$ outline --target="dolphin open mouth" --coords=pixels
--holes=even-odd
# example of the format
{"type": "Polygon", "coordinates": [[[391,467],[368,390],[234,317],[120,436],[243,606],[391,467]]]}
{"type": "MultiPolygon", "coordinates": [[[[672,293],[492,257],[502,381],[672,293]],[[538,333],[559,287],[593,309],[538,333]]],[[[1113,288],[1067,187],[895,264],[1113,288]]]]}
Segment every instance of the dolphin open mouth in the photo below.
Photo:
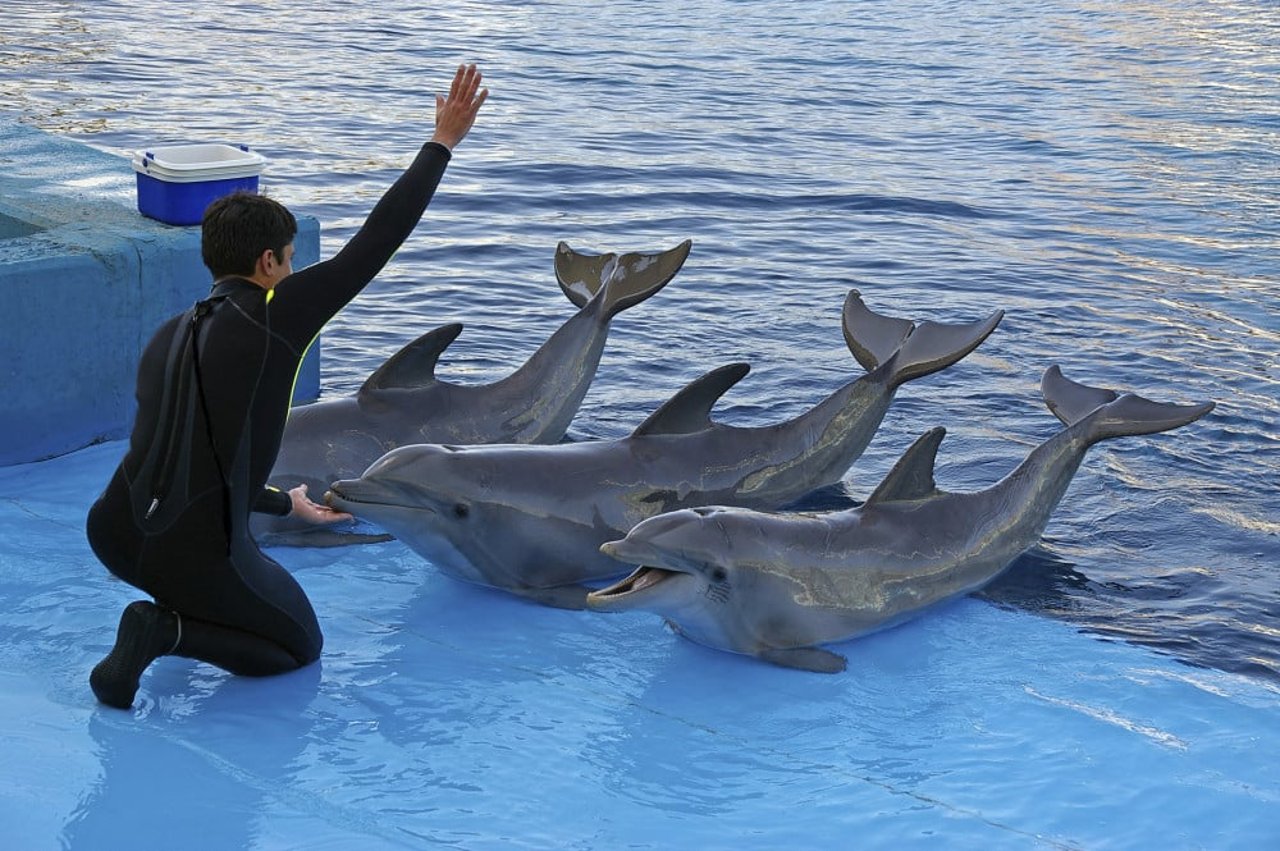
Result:
{"type": "Polygon", "coordinates": [[[359,480],[351,480],[349,481],[340,481],[332,483],[325,493],[323,499],[324,503],[332,507],[338,507],[335,502],[341,503],[345,505],[377,505],[398,506],[402,504],[386,499],[370,499],[368,494],[359,494],[359,480]],[[351,488],[352,484],[356,486],[356,493],[352,493],[351,488]]]}
{"type": "Polygon", "coordinates": [[[334,482],[325,492],[323,498],[324,503],[332,507],[335,501],[355,503],[362,501],[344,492],[340,486],[342,482],[334,482]]]}
{"type": "Polygon", "coordinates": [[[629,575],[615,584],[599,589],[588,594],[588,598],[599,601],[610,600],[643,591],[679,574],[678,572],[650,566],[641,566],[629,575]]]}

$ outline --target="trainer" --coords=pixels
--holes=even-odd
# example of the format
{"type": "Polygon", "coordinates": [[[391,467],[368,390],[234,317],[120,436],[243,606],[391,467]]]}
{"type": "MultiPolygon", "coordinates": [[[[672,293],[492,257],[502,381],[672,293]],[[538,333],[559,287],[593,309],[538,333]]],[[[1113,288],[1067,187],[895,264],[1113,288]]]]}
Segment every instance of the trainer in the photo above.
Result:
{"type": "Polygon", "coordinates": [[[137,412],[127,453],[87,517],[87,536],[97,558],[116,576],[154,598],[128,604],[120,617],[115,646],[90,674],[90,685],[99,702],[123,709],[131,708],[142,674],[159,656],[174,655],[204,661],[238,675],[267,676],[295,670],[318,660],[324,641],[309,599],[289,572],[261,551],[249,533],[249,514],[254,510],[297,515],[318,523],[350,518],[309,500],[304,485],[285,494],[265,487],[282,439],[294,381],[304,352],[323,326],[375,277],[418,224],[458,144],[466,137],[488,92],[475,65],[459,67],[447,96],[436,96],[435,134],[372,210],[364,225],[335,256],[294,274],[291,267],[297,220],[284,206],[259,194],[237,193],[210,203],[202,222],[202,258],[215,280],[210,296],[163,324],[142,353],[137,382],[137,412]]]}

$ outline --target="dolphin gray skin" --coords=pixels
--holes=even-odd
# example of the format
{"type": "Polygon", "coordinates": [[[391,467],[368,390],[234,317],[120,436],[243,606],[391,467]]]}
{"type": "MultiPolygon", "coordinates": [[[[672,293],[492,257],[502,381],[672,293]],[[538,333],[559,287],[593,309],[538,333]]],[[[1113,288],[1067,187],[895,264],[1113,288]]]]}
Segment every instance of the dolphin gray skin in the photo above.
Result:
{"type": "Polygon", "coordinates": [[[747,364],[734,364],[711,371],[676,394],[625,439],[544,446],[409,446],[393,451],[372,465],[359,479],[335,482],[328,498],[330,505],[377,523],[455,578],[503,589],[549,605],[581,609],[588,589],[580,584],[621,574],[620,563],[599,553],[599,546],[624,534],[642,520],[673,509],[721,503],[777,509],[818,487],[837,482],[870,442],[900,384],[939,370],[963,358],[993,331],[1003,315],[998,311],[982,321],[959,325],[912,322],[880,316],[867,309],[856,289],[846,299],[842,319],[849,348],[871,372],[839,389],[811,410],[789,421],[767,427],[741,428],[711,422],[709,413],[719,397],[748,372],[747,364]]]}
{"type": "MultiPolygon", "coordinates": [[[[560,442],[595,376],[613,316],[657,293],[677,274],[690,250],[691,240],[660,254],[582,254],[561,241],[555,255],[555,276],[566,296],[580,309],[541,346],[523,366],[505,378],[487,385],[455,385],[435,377],[439,356],[463,330],[459,323],[438,327],[406,346],[373,372],[354,396],[292,408],[269,482],[284,491],[304,482],[317,497],[335,480],[356,477],[387,451],[406,444],[551,443],[560,442]]],[[[260,542],[269,545],[333,545],[371,539],[293,519],[255,514],[252,527],[260,542]]]]}
{"type": "Polygon", "coordinates": [[[1189,423],[1212,411],[1213,403],[1184,406],[1158,403],[1070,382],[1055,365],[1045,373],[1041,388],[1049,408],[1068,426],[1034,450],[1016,469],[986,491],[962,494],[941,492],[934,483],[934,462],[945,430],[937,427],[917,440],[862,507],[829,513],[770,514],[731,507],[703,507],[661,515],[638,524],[621,540],[602,545],[602,552],[641,567],[619,583],[588,595],[588,608],[601,611],[647,610],[664,616],[680,634],[708,646],[753,656],[783,666],[828,673],[844,671],[846,659],[816,645],[844,640],[898,624],[935,605],[984,587],[1038,540],[1090,446],[1107,438],[1163,432],[1189,423]]]}

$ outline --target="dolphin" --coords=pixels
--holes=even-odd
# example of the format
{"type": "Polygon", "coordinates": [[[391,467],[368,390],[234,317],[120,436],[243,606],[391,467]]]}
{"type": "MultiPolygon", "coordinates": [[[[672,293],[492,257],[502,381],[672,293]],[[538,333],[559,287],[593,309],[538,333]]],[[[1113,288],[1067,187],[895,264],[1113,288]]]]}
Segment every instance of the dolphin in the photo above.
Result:
{"type": "Polygon", "coordinates": [[[506,590],[554,607],[583,608],[588,588],[581,583],[613,577],[623,571],[618,562],[598,552],[601,544],[621,536],[642,520],[678,508],[723,503],[768,509],[780,507],[819,487],[837,482],[870,442],[900,384],[945,368],[973,350],[994,330],[1004,313],[966,324],[916,323],[874,314],[855,289],[846,296],[842,322],[849,349],[870,372],[838,389],[812,409],[788,421],[765,427],[736,427],[710,421],[714,403],[749,371],[746,363],[731,364],[709,372],[679,391],[626,438],[545,446],[406,446],[385,455],[357,479],[334,482],[327,497],[330,505],[379,524],[452,577],[506,590]]]}
{"type": "Polygon", "coordinates": [[[899,624],[934,606],[986,586],[1038,540],[1089,448],[1103,439],[1161,432],[1191,423],[1213,410],[1213,403],[1186,405],[1165,404],[1071,382],[1053,365],[1043,376],[1042,391],[1049,408],[1067,426],[1035,449],[1010,474],[986,490],[972,493],[941,492],[934,482],[935,455],[946,430],[937,427],[918,439],[861,507],[828,513],[771,514],[732,507],[701,507],[660,515],[636,525],[623,539],[602,545],[602,552],[640,567],[622,581],[588,595],[587,608],[600,611],[645,610],[663,615],[679,634],[708,646],[752,656],[786,667],[829,673],[845,670],[845,658],[817,645],[845,640],[899,624]]]}
{"type": "MultiPolygon", "coordinates": [[[[565,294],[579,309],[517,371],[496,382],[484,385],[459,385],[440,380],[435,374],[438,359],[463,329],[457,322],[436,328],[404,347],[370,375],[356,395],[292,408],[269,482],[283,491],[304,483],[312,494],[322,494],[333,480],[356,477],[384,453],[399,446],[420,443],[555,443],[562,439],[595,375],[614,315],[656,294],[677,274],[690,250],[689,240],[663,253],[583,254],[560,242],[555,253],[555,276],[565,294]]],[[[330,545],[370,539],[284,517],[254,515],[253,530],[262,544],[330,545]]]]}

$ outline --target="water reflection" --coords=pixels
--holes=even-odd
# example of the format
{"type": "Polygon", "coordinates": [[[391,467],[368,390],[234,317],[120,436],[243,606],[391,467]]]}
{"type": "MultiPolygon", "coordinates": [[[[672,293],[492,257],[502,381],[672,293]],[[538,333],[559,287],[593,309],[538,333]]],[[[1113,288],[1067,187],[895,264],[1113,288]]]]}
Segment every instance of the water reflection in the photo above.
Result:
{"type": "MultiPolygon", "coordinates": [[[[154,848],[221,849],[258,847],[258,821],[296,784],[297,761],[312,737],[317,720],[310,710],[319,688],[320,665],[314,665],[300,671],[267,680],[240,681],[219,677],[210,688],[197,681],[189,691],[154,702],[142,693],[136,715],[100,708],[89,717],[88,727],[103,774],[86,793],[66,822],[61,838],[63,847],[77,851],[93,849],[154,848]]],[[[189,666],[172,658],[159,663],[173,668],[189,666]]],[[[153,670],[148,675],[175,678],[153,670]]]]}

